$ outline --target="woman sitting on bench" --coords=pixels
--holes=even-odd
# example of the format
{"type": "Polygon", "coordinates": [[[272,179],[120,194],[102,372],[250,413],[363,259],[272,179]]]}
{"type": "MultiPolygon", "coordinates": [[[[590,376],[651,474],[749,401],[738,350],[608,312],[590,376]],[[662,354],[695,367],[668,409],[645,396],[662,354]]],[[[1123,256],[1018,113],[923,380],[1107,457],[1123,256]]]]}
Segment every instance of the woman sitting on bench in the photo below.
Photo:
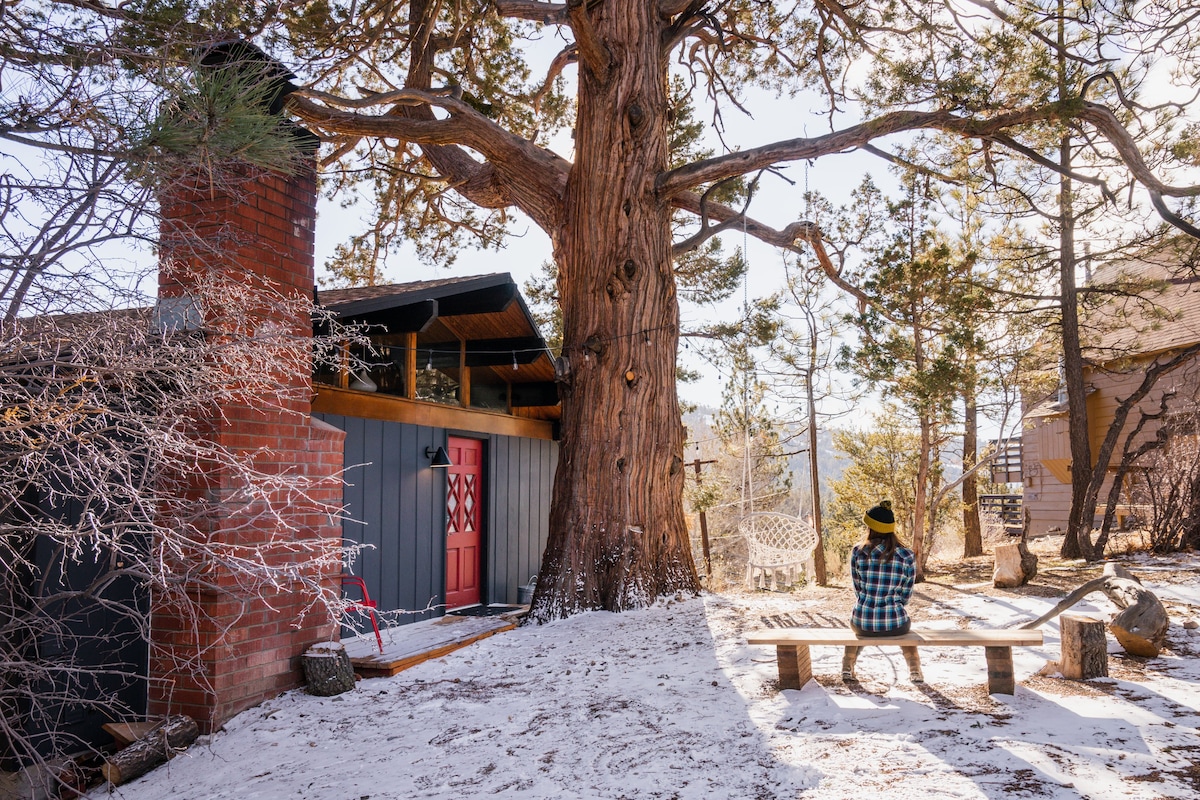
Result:
{"type": "MultiPolygon", "coordinates": [[[[851,557],[851,574],[856,599],[851,618],[851,628],[861,637],[882,637],[902,635],[909,631],[910,621],[905,607],[912,593],[916,569],[914,553],[902,545],[895,533],[895,521],[890,502],[885,500],[868,510],[863,518],[868,530],[866,540],[854,547],[851,557]]],[[[924,683],[917,647],[901,647],[909,669],[910,679],[914,684],[924,683]]],[[[855,666],[861,646],[846,646],[842,667],[843,681],[855,681],[855,666]]]]}

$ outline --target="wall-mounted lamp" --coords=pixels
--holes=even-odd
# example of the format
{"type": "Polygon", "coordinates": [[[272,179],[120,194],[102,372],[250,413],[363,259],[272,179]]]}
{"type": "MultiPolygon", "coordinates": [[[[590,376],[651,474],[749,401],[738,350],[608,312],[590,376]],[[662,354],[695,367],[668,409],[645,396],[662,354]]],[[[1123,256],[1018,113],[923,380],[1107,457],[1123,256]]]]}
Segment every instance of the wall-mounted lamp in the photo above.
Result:
{"type": "Polygon", "coordinates": [[[434,468],[446,468],[454,466],[444,447],[438,446],[435,451],[433,447],[427,447],[425,450],[426,457],[431,459],[430,466],[434,468]]]}

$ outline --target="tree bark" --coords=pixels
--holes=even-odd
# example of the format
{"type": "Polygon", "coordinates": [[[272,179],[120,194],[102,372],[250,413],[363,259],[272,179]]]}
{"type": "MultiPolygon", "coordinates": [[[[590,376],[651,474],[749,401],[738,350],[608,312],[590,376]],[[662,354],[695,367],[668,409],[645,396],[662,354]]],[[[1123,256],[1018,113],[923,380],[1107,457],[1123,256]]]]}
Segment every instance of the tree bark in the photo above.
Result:
{"type": "Polygon", "coordinates": [[[814,550],[813,561],[814,577],[817,584],[823,586],[827,585],[827,569],[824,551],[824,543],[819,470],[818,465],[818,435],[813,382],[817,365],[818,345],[814,321],[810,315],[810,336],[809,367],[805,375],[805,385],[808,414],[809,466],[812,501],[812,514],[813,524],[817,537],[817,544],[814,550]]]}
{"type": "Polygon", "coordinates": [[[576,157],[568,175],[563,224],[554,237],[567,373],[560,387],[563,433],[553,495],[549,535],[530,616],[540,623],[590,609],[617,611],[647,605],[663,594],[698,593],[699,582],[690,552],[682,500],[684,435],[675,387],[679,316],[671,257],[670,204],[655,193],[654,181],[668,164],[666,58],[661,45],[664,25],[653,2],[594,6],[587,12],[596,41],[621,41],[623,58],[608,65],[604,81],[581,65],[575,145],[576,157]]]}
{"type": "Polygon", "coordinates": [[[102,767],[103,777],[113,785],[123,784],[145,773],[173,757],[177,751],[191,744],[199,735],[197,723],[190,717],[180,715],[170,717],[144,737],[109,757],[102,767]]]}
{"type": "Polygon", "coordinates": [[[332,642],[324,642],[311,648],[302,655],[301,661],[307,684],[309,693],[318,696],[333,696],[349,691],[355,687],[355,675],[348,653],[340,643],[332,642]]]}
{"type": "MultiPolygon", "coordinates": [[[[964,535],[964,558],[983,555],[982,531],[979,515],[977,480],[972,476],[963,482],[962,491],[964,535]]],[[[964,389],[963,471],[968,472],[976,465],[978,458],[978,415],[974,385],[969,382],[964,389]]]]}
{"type": "Polygon", "coordinates": [[[1074,680],[1083,680],[1108,676],[1107,648],[1104,622],[1083,615],[1063,614],[1060,621],[1061,643],[1060,671],[1064,677],[1074,680]]]}

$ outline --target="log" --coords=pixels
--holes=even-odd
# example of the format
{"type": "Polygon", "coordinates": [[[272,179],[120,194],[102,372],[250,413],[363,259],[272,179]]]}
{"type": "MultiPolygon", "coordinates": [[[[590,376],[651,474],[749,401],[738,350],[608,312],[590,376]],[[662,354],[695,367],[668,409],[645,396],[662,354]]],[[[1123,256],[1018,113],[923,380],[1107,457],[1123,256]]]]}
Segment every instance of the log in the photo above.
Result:
{"type": "Polygon", "coordinates": [[[159,724],[155,722],[121,722],[117,723],[106,723],[101,726],[102,730],[111,735],[119,749],[123,748],[142,738],[159,724]]]}
{"type": "Polygon", "coordinates": [[[302,665],[308,686],[308,693],[319,696],[334,696],[355,688],[355,674],[348,654],[340,642],[321,642],[310,647],[302,656],[302,665]]]}
{"type": "Polygon", "coordinates": [[[1037,556],[1029,551],[1024,541],[1014,543],[997,545],[994,550],[995,565],[993,577],[994,586],[998,588],[1016,588],[1028,582],[1037,573],[1037,556]]]}
{"type": "Polygon", "coordinates": [[[182,715],[176,715],[167,718],[137,741],[107,758],[101,769],[103,777],[114,786],[123,784],[145,773],[170,759],[180,750],[192,743],[200,735],[197,723],[192,718],[182,715]]]}
{"type": "Polygon", "coordinates": [[[1107,647],[1104,622],[1087,616],[1075,614],[1063,614],[1060,621],[1061,639],[1061,655],[1058,669],[1064,677],[1074,680],[1083,680],[1108,676],[1107,647]]]}
{"type": "Polygon", "coordinates": [[[1109,623],[1109,629],[1128,654],[1148,658],[1157,657],[1161,652],[1169,625],[1166,609],[1156,595],[1144,588],[1138,579],[1119,565],[1110,562],[1105,568],[1105,581],[1102,588],[1113,603],[1122,609],[1109,623]]]}
{"type": "Polygon", "coordinates": [[[1156,657],[1161,652],[1169,625],[1166,611],[1160,600],[1142,585],[1139,579],[1117,564],[1109,562],[1105,567],[1103,576],[1089,581],[1071,593],[1048,612],[1032,622],[1025,624],[1022,628],[1035,628],[1069,608],[1091,592],[1098,590],[1103,591],[1115,605],[1122,609],[1109,623],[1109,629],[1127,653],[1142,657],[1156,657]]]}

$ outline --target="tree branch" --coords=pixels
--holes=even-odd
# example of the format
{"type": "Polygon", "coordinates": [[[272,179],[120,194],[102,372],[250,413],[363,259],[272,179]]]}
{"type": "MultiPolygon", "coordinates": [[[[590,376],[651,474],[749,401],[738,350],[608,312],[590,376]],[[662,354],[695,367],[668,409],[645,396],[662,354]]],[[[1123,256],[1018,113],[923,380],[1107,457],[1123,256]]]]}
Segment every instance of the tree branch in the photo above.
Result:
{"type": "MultiPolygon", "coordinates": [[[[304,91],[289,96],[288,109],[302,120],[321,129],[343,134],[397,139],[429,147],[451,147],[441,153],[439,167],[456,190],[472,202],[488,208],[515,206],[527,214],[544,230],[551,231],[557,227],[569,164],[564,159],[506,130],[462,101],[411,90],[383,95],[408,101],[421,98],[426,109],[435,105],[450,113],[445,119],[424,119],[388,114],[370,115],[340,110],[313,102],[304,91]],[[482,154],[487,162],[481,163],[453,145],[464,145],[482,154]]],[[[330,102],[342,103],[343,99],[326,96],[330,102]]],[[[349,105],[359,101],[344,101],[349,105]]]]}
{"type": "Polygon", "coordinates": [[[502,17],[526,20],[551,25],[560,25],[566,23],[567,11],[567,5],[560,3],[549,3],[536,0],[493,0],[493,5],[498,15],[502,17]]]}
{"type": "Polygon", "coordinates": [[[1117,202],[1117,198],[1102,179],[1081,174],[1057,162],[1043,156],[1031,148],[1017,142],[1007,135],[995,135],[989,139],[1020,154],[1038,165],[1076,181],[1093,185],[1098,187],[1105,199],[1114,204],[1117,202]]]}
{"type": "MultiPolygon", "coordinates": [[[[971,138],[1001,140],[1011,128],[1039,123],[1060,122],[1071,119],[1090,124],[1111,144],[1136,180],[1154,194],[1180,197],[1200,195],[1200,186],[1172,187],[1159,180],[1145,162],[1134,139],[1110,110],[1093,102],[1051,103],[1043,107],[1010,112],[983,119],[960,116],[949,110],[927,112],[909,111],[891,112],[851,127],[813,138],[796,138],[700,161],[663,173],[655,186],[661,196],[672,197],[693,187],[767,167],[781,162],[809,159],[864,146],[876,139],[899,133],[921,130],[938,130],[971,138]]],[[[1163,216],[1179,228],[1182,219],[1163,216]]],[[[1160,200],[1154,205],[1161,215],[1165,209],[1160,200]]]]}
{"type": "Polygon", "coordinates": [[[872,298],[858,287],[843,278],[826,251],[820,231],[814,222],[800,221],[791,224],[782,229],[776,229],[758,221],[722,204],[706,203],[701,196],[690,191],[673,197],[673,206],[722,223],[732,222],[743,224],[746,233],[770,245],[796,253],[801,253],[805,250],[796,242],[806,242],[816,257],[822,272],[838,287],[858,300],[860,304],[871,304],[872,298]]]}
{"type": "Polygon", "coordinates": [[[599,84],[607,83],[613,55],[597,36],[587,13],[586,0],[567,0],[567,15],[578,46],[580,60],[599,84]]]}

